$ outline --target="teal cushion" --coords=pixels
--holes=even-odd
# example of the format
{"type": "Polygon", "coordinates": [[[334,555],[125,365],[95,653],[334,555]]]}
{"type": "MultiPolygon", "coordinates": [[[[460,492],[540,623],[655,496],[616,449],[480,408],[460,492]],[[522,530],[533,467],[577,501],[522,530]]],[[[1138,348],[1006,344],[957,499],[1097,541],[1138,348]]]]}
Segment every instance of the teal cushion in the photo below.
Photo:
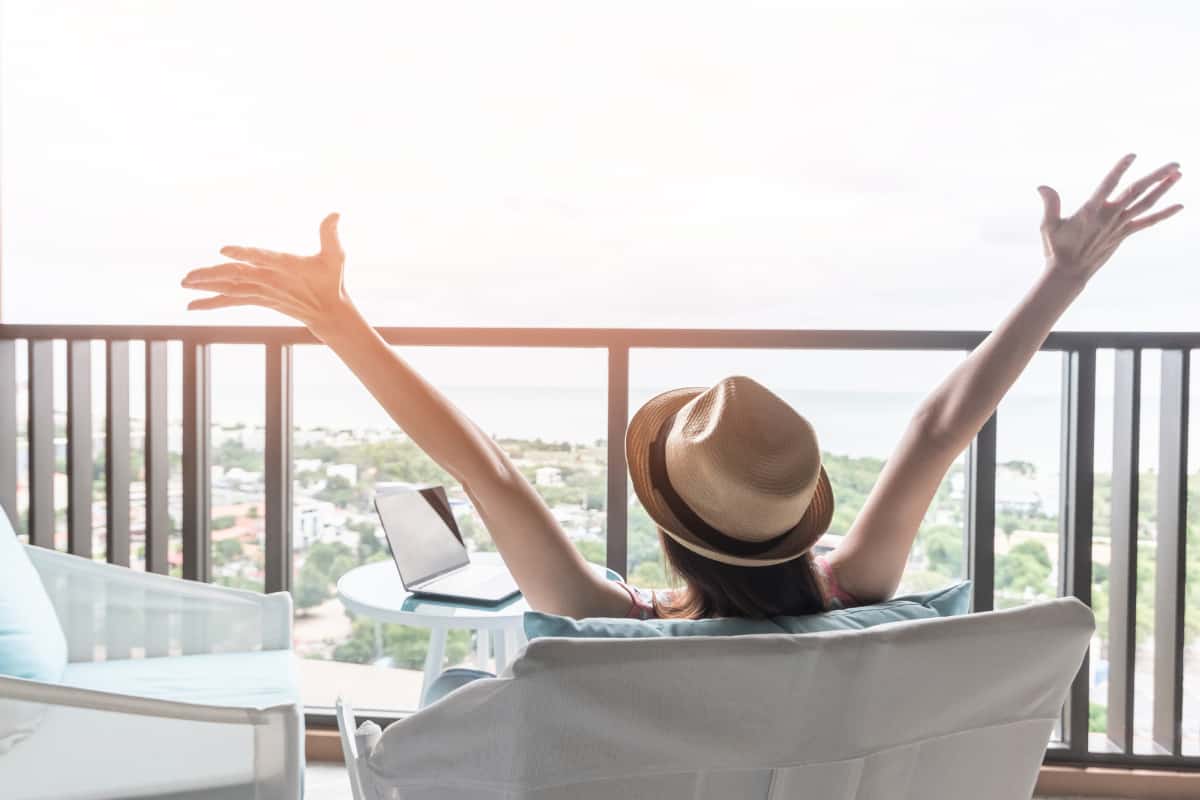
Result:
{"type": "Polygon", "coordinates": [[[6,512],[0,508],[0,674],[47,682],[56,682],[62,677],[67,661],[67,643],[56,613],[37,572],[12,528],[6,512]]]}
{"type": "Polygon", "coordinates": [[[580,620],[537,612],[527,612],[524,617],[526,638],[555,637],[580,638],[642,638],[688,636],[718,636],[790,633],[796,634],[861,629],[894,622],[965,614],[969,610],[971,582],[965,581],[937,590],[897,597],[883,603],[840,609],[818,614],[764,619],[722,618],[694,620],[643,620],[620,618],[591,618],[580,620]]]}
{"type": "Polygon", "coordinates": [[[268,650],[241,653],[206,654],[74,663],[68,666],[61,680],[66,685],[126,695],[209,705],[266,708],[301,703],[298,666],[291,650],[268,650]]]}

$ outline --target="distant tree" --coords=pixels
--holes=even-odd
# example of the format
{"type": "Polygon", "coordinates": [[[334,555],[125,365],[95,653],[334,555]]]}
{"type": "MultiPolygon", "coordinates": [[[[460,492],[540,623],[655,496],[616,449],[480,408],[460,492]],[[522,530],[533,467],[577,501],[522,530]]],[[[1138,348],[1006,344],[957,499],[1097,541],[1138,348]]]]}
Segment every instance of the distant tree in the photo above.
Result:
{"type": "Polygon", "coordinates": [[[349,554],[341,554],[332,563],[328,575],[330,582],[335,584],[343,575],[358,565],[360,562],[349,554]]]}
{"type": "Polygon", "coordinates": [[[941,525],[925,528],[920,533],[920,541],[923,547],[929,570],[953,578],[960,577],[963,573],[963,530],[954,527],[941,525]]]}
{"type": "Polygon", "coordinates": [[[232,515],[223,515],[212,519],[212,530],[217,531],[227,530],[234,527],[236,523],[236,517],[232,515]]]}
{"type": "Polygon", "coordinates": [[[341,556],[350,557],[354,554],[348,546],[340,542],[317,542],[310,547],[305,559],[304,568],[311,568],[316,571],[317,575],[324,576],[327,582],[332,582],[332,570],[334,562],[341,556]]]}
{"type": "Polygon", "coordinates": [[[262,470],[262,452],[252,450],[243,445],[241,441],[236,439],[227,439],[213,450],[212,463],[225,469],[238,468],[249,472],[262,470]]]}
{"type": "Polygon", "coordinates": [[[606,550],[604,542],[589,539],[579,540],[574,542],[576,548],[583,556],[585,560],[595,564],[603,565],[605,562],[605,554],[606,550]]]}
{"type": "Polygon", "coordinates": [[[1038,596],[1052,593],[1052,588],[1049,584],[1049,578],[1052,568],[1050,559],[1045,547],[1041,542],[1034,540],[1027,540],[1015,546],[1007,553],[996,559],[995,581],[997,588],[1018,594],[1024,594],[1031,591],[1038,596]]]}
{"type": "MultiPolygon", "coordinates": [[[[380,632],[383,649],[380,655],[390,657],[395,667],[411,669],[422,669],[428,648],[429,633],[427,629],[396,625],[384,624],[380,632]]],[[[376,642],[375,623],[370,620],[360,618],[353,622],[351,638],[334,649],[333,660],[359,663],[370,663],[376,659],[376,642]]],[[[448,633],[444,655],[449,664],[460,663],[470,651],[471,640],[469,631],[459,630],[448,633]]]]}
{"type": "Polygon", "coordinates": [[[630,583],[641,588],[666,588],[669,584],[666,572],[662,563],[646,561],[641,563],[630,573],[629,578],[630,583]]]}
{"type": "Polygon", "coordinates": [[[251,519],[258,519],[260,514],[258,506],[254,506],[250,506],[246,513],[246,516],[251,519]]]}
{"type": "Polygon", "coordinates": [[[325,486],[316,494],[317,498],[333,504],[342,508],[350,507],[358,497],[359,492],[348,479],[340,475],[334,475],[327,478],[325,486]]]}
{"type": "Polygon", "coordinates": [[[325,601],[329,595],[330,584],[328,576],[324,574],[311,562],[306,562],[301,569],[292,592],[295,605],[301,616],[306,616],[310,609],[319,605],[325,601]]]}
{"type": "Polygon", "coordinates": [[[1018,460],[1010,460],[999,465],[1003,467],[1028,478],[1036,478],[1037,472],[1036,465],[1031,462],[1018,460]]]}
{"type": "Polygon", "coordinates": [[[214,560],[219,565],[233,561],[240,558],[243,554],[244,550],[242,542],[235,538],[219,540],[214,544],[214,560]]]}

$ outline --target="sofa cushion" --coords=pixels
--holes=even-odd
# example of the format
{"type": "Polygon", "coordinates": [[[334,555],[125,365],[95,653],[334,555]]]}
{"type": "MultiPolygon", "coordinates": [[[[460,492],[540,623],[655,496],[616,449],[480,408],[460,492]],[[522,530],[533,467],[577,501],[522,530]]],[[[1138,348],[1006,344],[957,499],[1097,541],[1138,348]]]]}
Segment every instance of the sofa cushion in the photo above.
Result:
{"type": "Polygon", "coordinates": [[[294,656],[291,650],[270,650],[244,653],[208,654],[76,663],[69,664],[60,682],[66,685],[114,693],[197,704],[263,708],[301,702],[298,672],[294,656]]]}
{"type": "MultiPolygon", "coordinates": [[[[23,544],[18,540],[5,511],[0,507],[0,674],[52,683],[61,678],[67,663],[67,646],[64,634],[52,604],[33,565],[27,555],[23,544]]],[[[0,754],[33,730],[42,711],[38,705],[0,701],[0,754]]]]}
{"type": "Polygon", "coordinates": [[[543,637],[594,638],[645,638],[691,636],[722,636],[789,633],[797,634],[829,631],[863,629],[887,623],[964,614],[969,610],[971,582],[965,581],[937,590],[897,597],[886,602],[801,616],[784,616],[765,619],[722,618],[694,620],[666,619],[589,618],[581,620],[536,612],[527,612],[523,618],[526,635],[530,640],[543,637]]]}

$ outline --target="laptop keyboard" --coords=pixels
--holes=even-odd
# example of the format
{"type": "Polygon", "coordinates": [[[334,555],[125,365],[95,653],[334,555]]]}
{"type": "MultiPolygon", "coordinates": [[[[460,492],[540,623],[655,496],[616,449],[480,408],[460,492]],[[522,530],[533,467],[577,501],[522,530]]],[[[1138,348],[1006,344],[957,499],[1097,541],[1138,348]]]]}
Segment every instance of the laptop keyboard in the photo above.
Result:
{"type": "Polygon", "coordinates": [[[439,579],[422,587],[427,591],[450,594],[462,593],[489,595],[514,587],[512,579],[504,569],[491,567],[478,567],[472,565],[466,569],[439,579]]]}

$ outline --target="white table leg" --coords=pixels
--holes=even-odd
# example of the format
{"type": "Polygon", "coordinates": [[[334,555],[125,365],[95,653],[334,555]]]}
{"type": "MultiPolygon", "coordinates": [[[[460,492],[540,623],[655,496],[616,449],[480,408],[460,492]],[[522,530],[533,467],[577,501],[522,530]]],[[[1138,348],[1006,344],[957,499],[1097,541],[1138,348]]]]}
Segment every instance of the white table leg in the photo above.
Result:
{"type": "Polygon", "coordinates": [[[506,632],[503,630],[494,630],[490,633],[495,654],[495,673],[498,675],[502,673],[508,662],[508,651],[506,637],[506,632]]]}
{"type": "Polygon", "coordinates": [[[488,632],[482,628],[475,631],[476,636],[475,647],[475,664],[477,669],[484,670],[487,668],[487,663],[489,655],[489,646],[490,638],[488,632]]]}
{"type": "Polygon", "coordinates": [[[440,674],[443,662],[447,632],[445,628],[438,626],[431,629],[428,649],[424,667],[423,682],[421,692],[421,701],[423,702],[427,691],[433,680],[440,674]]]}

